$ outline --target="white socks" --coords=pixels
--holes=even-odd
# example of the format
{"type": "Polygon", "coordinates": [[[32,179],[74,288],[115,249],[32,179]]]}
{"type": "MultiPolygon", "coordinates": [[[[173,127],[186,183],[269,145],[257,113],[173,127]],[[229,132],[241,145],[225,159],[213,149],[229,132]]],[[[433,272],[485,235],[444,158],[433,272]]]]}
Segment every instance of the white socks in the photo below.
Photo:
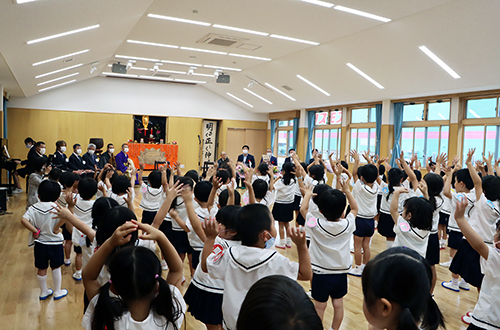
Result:
{"type": "Polygon", "coordinates": [[[458,286],[459,284],[459,279],[452,278],[452,282],[451,280],[453,286],[458,286]]]}
{"type": "Polygon", "coordinates": [[[459,285],[466,285],[467,283],[462,277],[459,283],[459,285]]]}
{"type": "Polygon", "coordinates": [[[393,244],[394,246],[394,241],[391,241],[387,240],[386,243],[387,249],[392,248],[393,244]]]}
{"type": "Polygon", "coordinates": [[[60,267],[52,270],[52,274],[54,289],[53,289],[55,294],[57,295],[61,293],[61,286],[62,278],[61,269],[60,267]]]}
{"type": "Polygon", "coordinates": [[[49,292],[47,286],[47,275],[43,276],[37,275],[37,278],[39,285],[41,289],[41,296],[44,296],[48,294],[49,292]]]}

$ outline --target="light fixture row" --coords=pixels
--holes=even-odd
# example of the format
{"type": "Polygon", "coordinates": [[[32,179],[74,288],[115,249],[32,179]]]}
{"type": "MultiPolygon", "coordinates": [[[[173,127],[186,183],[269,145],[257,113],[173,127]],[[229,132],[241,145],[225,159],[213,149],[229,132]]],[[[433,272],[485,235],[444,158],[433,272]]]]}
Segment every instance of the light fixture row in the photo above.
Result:
{"type": "Polygon", "coordinates": [[[391,19],[380,16],[362,11],[347,7],[339,5],[335,5],[331,3],[325,1],[315,0],[301,0],[302,2],[306,2],[312,4],[328,8],[332,8],[341,11],[368,18],[380,21],[386,23],[390,22],[392,20],[391,19]]]}

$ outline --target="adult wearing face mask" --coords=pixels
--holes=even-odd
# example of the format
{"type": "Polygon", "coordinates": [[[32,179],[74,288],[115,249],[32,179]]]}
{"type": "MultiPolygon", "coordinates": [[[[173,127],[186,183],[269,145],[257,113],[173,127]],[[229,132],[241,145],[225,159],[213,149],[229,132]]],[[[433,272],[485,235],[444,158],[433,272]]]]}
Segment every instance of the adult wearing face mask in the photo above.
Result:
{"type": "Polygon", "coordinates": [[[28,162],[32,154],[35,153],[35,148],[32,147],[35,145],[35,141],[30,137],[27,137],[24,141],[24,143],[29,150],[28,154],[27,155],[27,159],[18,163],[18,165],[26,166],[23,168],[19,168],[21,169],[17,170],[17,174],[23,178],[32,173],[33,172],[29,172],[28,162]]]}
{"type": "Polygon", "coordinates": [[[86,170],[94,171],[98,171],[97,162],[97,156],[95,155],[96,145],[92,143],[90,143],[87,148],[87,152],[82,157],[85,164],[84,166],[86,170]]]}
{"type": "Polygon", "coordinates": [[[67,145],[65,141],[61,140],[60,140],[56,142],[56,151],[53,155],[52,163],[53,167],[58,168],[65,171],[68,169],[68,164],[69,160],[66,155],[65,153],[67,149],[66,145],[67,145]]]}
{"type": "Polygon", "coordinates": [[[296,153],[295,149],[291,148],[290,150],[289,148],[289,157],[286,157],[284,162],[286,163],[288,162],[292,162],[293,164],[293,160],[292,158],[295,153],[296,153]]]}
{"type": "Polygon", "coordinates": [[[26,169],[27,169],[27,173],[26,174],[30,175],[30,174],[35,172],[36,166],[35,167],[36,160],[40,158],[44,158],[46,163],[48,162],[48,157],[45,155],[46,151],[46,146],[44,142],[40,141],[37,141],[31,149],[34,149],[34,152],[30,152],[28,155],[28,159],[26,169]]]}
{"type": "MultiPolygon", "coordinates": [[[[277,158],[273,156],[272,149],[268,148],[266,151],[267,156],[269,160],[266,162],[267,164],[277,166],[277,158]]],[[[260,163],[263,163],[263,159],[262,157],[260,163]]]]}
{"type": "MultiPolygon", "coordinates": [[[[255,168],[255,159],[253,155],[249,154],[249,146],[245,144],[242,148],[242,154],[238,156],[237,163],[238,164],[244,164],[245,166],[255,168]]],[[[238,187],[243,186],[243,182],[244,180],[237,177],[237,185],[238,187]]]]}
{"type": "Polygon", "coordinates": [[[122,143],[122,148],[121,152],[116,155],[116,168],[123,173],[127,172],[128,166],[128,154],[127,154],[129,150],[128,144],[124,143],[123,145],[122,143]]]}
{"type": "Polygon", "coordinates": [[[110,143],[110,144],[107,145],[107,149],[106,152],[102,153],[100,158],[99,161],[98,167],[101,169],[103,169],[106,164],[109,163],[115,167],[116,167],[116,164],[114,155],[113,155],[115,150],[114,147],[114,145],[110,143]]]}
{"type": "Polygon", "coordinates": [[[81,175],[85,172],[85,162],[81,156],[82,152],[81,145],[79,144],[74,144],[73,147],[73,153],[70,155],[68,164],[68,168],[73,171],[81,175]]]}

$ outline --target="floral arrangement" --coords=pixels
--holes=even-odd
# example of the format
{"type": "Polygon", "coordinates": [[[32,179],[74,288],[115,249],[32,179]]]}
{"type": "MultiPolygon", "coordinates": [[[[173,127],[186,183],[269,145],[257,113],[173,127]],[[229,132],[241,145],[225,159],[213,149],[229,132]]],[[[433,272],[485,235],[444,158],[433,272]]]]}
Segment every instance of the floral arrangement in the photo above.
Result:
{"type": "Polygon", "coordinates": [[[275,174],[279,172],[278,167],[276,166],[274,166],[272,170],[273,172],[273,174],[275,174]]]}

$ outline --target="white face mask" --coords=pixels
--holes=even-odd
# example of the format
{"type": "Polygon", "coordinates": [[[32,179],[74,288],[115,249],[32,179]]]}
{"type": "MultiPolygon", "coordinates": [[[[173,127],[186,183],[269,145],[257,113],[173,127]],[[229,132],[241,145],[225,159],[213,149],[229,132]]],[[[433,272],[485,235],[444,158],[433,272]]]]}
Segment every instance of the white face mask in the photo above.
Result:
{"type": "Polygon", "coordinates": [[[31,148],[31,145],[30,144],[26,144],[26,148],[29,148],[27,149],[31,148]]]}
{"type": "Polygon", "coordinates": [[[79,156],[82,152],[82,150],[81,149],[77,149],[76,152],[79,156]]]}
{"type": "Polygon", "coordinates": [[[93,150],[88,150],[88,153],[91,155],[93,155],[95,151],[93,150]]]}
{"type": "Polygon", "coordinates": [[[270,153],[269,151],[267,154],[268,157],[271,157],[272,155],[271,151],[270,153]]]}
{"type": "Polygon", "coordinates": [[[62,146],[60,149],[62,153],[66,152],[67,148],[66,150],[66,146],[62,146]]]}
{"type": "Polygon", "coordinates": [[[123,149],[124,153],[128,153],[129,152],[129,148],[127,147],[123,149]]]}
{"type": "Polygon", "coordinates": [[[109,148],[109,153],[113,154],[115,150],[113,149],[115,148],[111,148],[110,150],[109,148]]]}
{"type": "Polygon", "coordinates": [[[247,155],[248,154],[248,150],[244,149],[246,150],[243,150],[243,154],[247,155]]]}
{"type": "Polygon", "coordinates": [[[41,148],[40,150],[40,154],[43,155],[45,154],[46,150],[46,148],[41,148]]]}

